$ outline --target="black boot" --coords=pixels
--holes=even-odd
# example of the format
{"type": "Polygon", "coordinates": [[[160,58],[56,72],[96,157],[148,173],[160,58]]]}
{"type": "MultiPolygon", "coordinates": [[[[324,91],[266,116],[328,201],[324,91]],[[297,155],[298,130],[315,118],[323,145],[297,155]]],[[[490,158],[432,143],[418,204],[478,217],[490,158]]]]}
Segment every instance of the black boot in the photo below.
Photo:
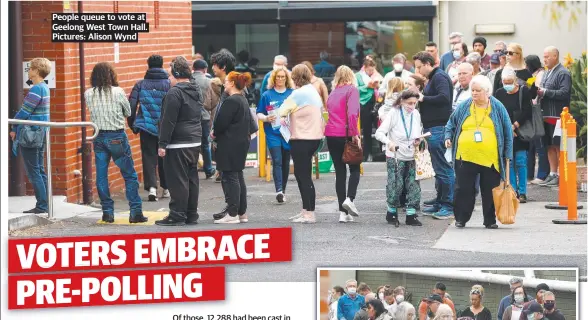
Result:
{"type": "Polygon", "coordinates": [[[189,225],[194,225],[198,224],[198,221],[199,217],[198,213],[190,213],[188,214],[187,215],[186,224],[189,225]]]}
{"type": "Polygon", "coordinates": [[[102,221],[106,222],[107,223],[113,223],[114,221],[114,216],[113,214],[109,214],[103,213],[102,217],[102,221]]]}
{"type": "Polygon", "coordinates": [[[422,224],[418,219],[416,215],[407,215],[406,218],[406,225],[415,226],[422,226],[422,224]]]}
{"type": "Polygon", "coordinates": [[[139,214],[131,215],[129,217],[129,223],[133,224],[136,223],[143,223],[148,221],[148,218],[143,215],[143,213],[137,213],[139,214]]]}
{"type": "Polygon", "coordinates": [[[396,226],[394,227],[399,227],[399,222],[398,217],[396,212],[392,212],[388,211],[386,217],[387,222],[390,224],[392,224],[396,226]]]}
{"type": "Polygon", "coordinates": [[[219,220],[226,216],[228,213],[229,209],[228,204],[222,211],[213,215],[214,220],[219,220]]]}
{"type": "Polygon", "coordinates": [[[181,226],[186,224],[186,218],[185,214],[172,211],[170,211],[170,213],[164,219],[156,221],[155,222],[156,225],[165,226],[181,226]]]}

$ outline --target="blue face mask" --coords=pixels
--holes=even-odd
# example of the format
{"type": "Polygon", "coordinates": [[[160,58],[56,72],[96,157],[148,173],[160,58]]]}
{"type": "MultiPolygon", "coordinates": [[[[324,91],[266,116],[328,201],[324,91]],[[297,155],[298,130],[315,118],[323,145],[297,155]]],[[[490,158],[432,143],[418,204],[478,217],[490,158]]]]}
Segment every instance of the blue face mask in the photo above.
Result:
{"type": "Polygon", "coordinates": [[[457,59],[461,58],[461,54],[460,51],[453,51],[453,55],[454,59],[457,59]]]}
{"type": "Polygon", "coordinates": [[[509,84],[507,85],[503,85],[503,87],[507,92],[511,92],[515,89],[515,85],[513,84],[509,84]]]}

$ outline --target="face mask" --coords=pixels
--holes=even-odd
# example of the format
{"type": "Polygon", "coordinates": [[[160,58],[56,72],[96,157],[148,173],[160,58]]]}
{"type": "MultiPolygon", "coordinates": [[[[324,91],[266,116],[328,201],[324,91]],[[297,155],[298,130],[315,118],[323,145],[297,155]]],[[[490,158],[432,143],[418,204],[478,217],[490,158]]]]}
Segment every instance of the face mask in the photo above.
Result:
{"type": "Polygon", "coordinates": [[[395,298],[396,302],[399,303],[400,303],[404,301],[404,296],[402,295],[397,295],[395,298]]]}
{"type": "Polygon", "coordinates": [[[524,296],[519,294],[518,294],[514,296],[515,302],[519,304],[523,303],[524,301],[524,296]]]}
{"type": "Polygon", "coordinates": [[[458,59],[461,58],[461,54],[460,51],[456,51],[458,50],[454,51],[453,50],[453,55],[454,59],[458,59]]]}
{"type": "Polygon", "coordinates": [[[528,314],[527,317],[528,320],[535,320],[535,315],[533,314],[528,314]]]}
{"type": "Polygon", "coordinates": [[[278,65],[276,65],[274,64],[273,66],[273,70],[277,70],[278,69],[282,67],[278,65]]]}
{"type": "Polygon", "coordinates": [[[515,86],[514,84],[511,84],[507,85],[503,85],[503,88],[508,92],[512,92],[514,90],[515,86]]]}
{"type": "Polygon", "coordinates": [[[552,303],[544,303],[543,305],[545,309],[550,311],[554,309],[555,307],[555,303],[551,302],[552,303]]]}
{"type": "Polygon", "coordinates": [[[384,298],[384,293],[379,293],[378,297],[379,295],[379,300],[382,300],[383,302],[384,298]]]}
{"type": "Polygon", "coordinates": [[[349,288],[346,289],[348,289],[348,293],[353,294],[355,294],[357,289],[353,287],[349,288]]]}
{"type": "Polygon", "coordinates": [[[393,65],[395,72],[401,72],[404,68],[403,64],[397,63],[396,63],[393,65]]]}
{"type": "Polygon", "coordinates": [[[414,110],[414,108],[410,106],[406,105],[404,105],[402,106],[406,113],[411,114],[414,110]]]}

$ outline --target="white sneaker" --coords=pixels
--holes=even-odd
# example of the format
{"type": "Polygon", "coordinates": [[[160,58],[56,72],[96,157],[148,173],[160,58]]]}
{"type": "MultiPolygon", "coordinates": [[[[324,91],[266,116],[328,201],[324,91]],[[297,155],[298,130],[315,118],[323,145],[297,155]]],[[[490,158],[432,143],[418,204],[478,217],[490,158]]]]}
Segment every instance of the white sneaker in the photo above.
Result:
{"type": "Polygon", "coordinates": [[[244,215],[239,216],[239,219],[240,223],[246,223],[248,222],[248,218],[246,214],[242,214],[244,215]]]}
{"type": "Polygon", "coordinates": [[[152,202],[155,201],[157,201],[157,189],[153,187],[151,187],[149,191],[149,193],[148,200],[152,202]]]}
{"type": "Polygon", "coordinates": [[[342,223],[346,223],[347,221],[347,217],[348,215],[344,212],[341,211],[340,213],[339,222],[342,223]]]}
{"type": "Polygon", "coordinates": [[[350,215],[355,216],[359,216],[359,213],[355,205],[354,204],[350,199],[351,198],[347,198],[342,205],[349,213],[350,215]]]}
{"type": "Polygon", "coordinates": [[[354,220],[352,216],[350,215],[346,215],[346,222],[354,222],[354,220]]]}
{"type": "Polygon", "coordinates": [[[293,220],[293,222],[298,223],[315,223],[316,221],[316,219],[313,212],[307,212],[298,218],[293,220]]]}
{"type": "Polygon", "coordinates": [[[168,189],[164,189],[162,194],[162,198],[170,198],[170,193],[168,189]]]}
{"type": "Polygon", "coordinates": [[[303,210],[298,214],[289,218],[289,220],[294,220],[299,218],[303,216],[303,214],[307,211],[303,210]]]}
{"type": "Polygon", "coordinates": [[[233,217],[228,214],[224,217],[222,218],[213,222],[216,224],[238,224],[240,223],[240,219],[239,216],[237,216],[233,217]]]}
{"type": "Polygon", "coordinates": [[[529,182],[529,184],[538,185],[543,182],[545,181],[537,178],[529,182]]]}

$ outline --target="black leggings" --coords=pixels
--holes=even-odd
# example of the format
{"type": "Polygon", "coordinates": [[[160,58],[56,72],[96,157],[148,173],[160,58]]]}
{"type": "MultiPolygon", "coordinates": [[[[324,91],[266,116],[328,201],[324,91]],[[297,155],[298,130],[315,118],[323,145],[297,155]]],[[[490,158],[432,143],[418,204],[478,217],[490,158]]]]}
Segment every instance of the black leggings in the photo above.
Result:
{"type": "Polygon", "coordinates": [[[348,190],[346,190],[347,174],[347,165],[342,161],[342,157],[344,150],[345,143],[347,139],[344,137],[327,137],[327,144],[329,152],[331,156],[336,173],[336,191],[338,199],[339,211],[348,213],[346,209],[344,209],[342,205],[348,196],[352,202],[356,196],[358,186],[360,178],[360,165],[348,165],[349,167],[350,175],[348,185],[348,190]]]}
{"type": "Polygon", "coordinates": [[[363,137],[363,145],[364,161],[368,161],[367,160],[372,151],[372,132],[373,122],[372,111],[374,107],[374,100],[373,98],[364,105],[360,105],[360,119],[361,129],[363,137]]]}
{"type": "Polygon", "coordinates": [[[315,209],[316,193],[312,179],[312,159],[320,144],[320,140],[290,140],[291,151],[292,159],[294,163],[294,174],[298,185],[302,200],[304,210],[313,212],[315,209]]]}

